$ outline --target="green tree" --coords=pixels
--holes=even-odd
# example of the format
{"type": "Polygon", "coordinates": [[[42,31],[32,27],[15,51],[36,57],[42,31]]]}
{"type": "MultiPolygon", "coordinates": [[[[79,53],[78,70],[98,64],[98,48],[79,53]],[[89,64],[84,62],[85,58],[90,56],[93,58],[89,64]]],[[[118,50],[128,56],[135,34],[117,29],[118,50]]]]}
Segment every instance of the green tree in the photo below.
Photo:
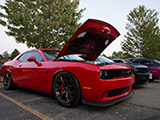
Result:
{"type": "Polygon", "coordinates": [[[112,54],[112,59],[123,59],[123,52],[121,51],[117,52],[115,50],[112,54]]]}
{"type": "Polygon", "coordinates": [[[121,59],[132,58],[134,56],[129,55],[126,53],[122,51],[117,51],[119,52],[114,51],[111,56],[110,56],[107,58],[114,59],[121,59]]]}
{"type": "Polygon", "coordinates": [[[16,49],[11,53],[11,59],[13,59],[18,55],[21,53],[16,49]]]}
{"type": "Polygon", "coordinates": [[[148,9],[143,5],[133,9],[133,11],[130,11],[129,15],[127,16],[129,24],[128,22],[126,25],[126,29],[128,30],[125,36],[124,36],[125,38],[123,42],[121,42],[122,48],[123,51],[126,56],[131,57],[129,56],[138,57],[143,57],[160,59],[160,55],[159,57],[160,51],[160,29],[158,25],[159,18],[158,20],[158,14],[159,13],[154,10],[148,9]]]}
{"type": "Polygon", "coordinates": [[[7,27],[9,31],[6,31],[7,35],[15,37],[17,43],[26,43],[28,47],[45,48],[61,48],[69,39],[80,25],[78,22],[82,16],[82,12],[86,9],[82,9],[78,10],[79,0],[6,0],[5,5],[0,5],[1,9],[5,10],[5,13],[0,13],[0,24],[7,27]]]}
{"type": "Polygon", "coordinates": [[[8,52],[6,50],[3,54],[3,59],[7,60],[10,56],[8,52]]]}
{"type": "Polygon", "coordinates": [[[3,55],[0,54],[0,60],[2,60],[3,59],[3,55]]]}

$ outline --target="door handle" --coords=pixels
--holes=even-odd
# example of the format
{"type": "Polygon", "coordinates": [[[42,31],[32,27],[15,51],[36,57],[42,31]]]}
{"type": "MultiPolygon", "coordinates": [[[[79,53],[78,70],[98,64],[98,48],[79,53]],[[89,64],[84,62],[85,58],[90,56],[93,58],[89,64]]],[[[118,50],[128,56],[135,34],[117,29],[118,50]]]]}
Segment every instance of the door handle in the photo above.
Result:
{"type": "Polygon", "coordinates": [[[19,67],[22,67],[22,64],[20,64],[19,67]]]}

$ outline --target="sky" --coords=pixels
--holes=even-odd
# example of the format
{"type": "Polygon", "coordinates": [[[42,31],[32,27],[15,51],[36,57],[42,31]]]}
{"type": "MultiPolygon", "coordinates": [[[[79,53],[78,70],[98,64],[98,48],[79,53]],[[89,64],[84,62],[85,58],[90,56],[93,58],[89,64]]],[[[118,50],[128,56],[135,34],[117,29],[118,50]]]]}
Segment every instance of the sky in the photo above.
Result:
{"type": "MultiPolygon", "coordinates": [[[[80,0],[79,9],[86,8],[86,10],[82,13],[83,15],[79,22],[82,23],[84,23],[87,19],[91,18],[92,19],[96,19],[104,21],[110,24],[116,28],[120,33],[121,35],[114,41],[104,50],[102,54],[104,54],[110,57],[115,50],[117,52],[121,50],[121,46],[120,43],[124,40],[124,36],[126,33],[127,32],[125,28],[127,22],[127,16],[132,10],[140,5],[146,5],[144,6],[148,9],[154,9],[158,12],[159,12],[158,18],[160,19],[160,0],[80,0]]],[[[34,48],[29,48],[24,44],[20,43],[16,43],[14,37],[10,37],[6,35],[5,31],[8,29],[0,25],[0,54],[3,54],[6,50],[10,54],[17,48],[20,53],[27,51],[26,50],[32,49],[34,48]]],[[[4,6],[5,0],[0,0],[0,4],[4,6]]],[[[0,11],[1,12],[2,12],[1,8],[0,11]]]]}

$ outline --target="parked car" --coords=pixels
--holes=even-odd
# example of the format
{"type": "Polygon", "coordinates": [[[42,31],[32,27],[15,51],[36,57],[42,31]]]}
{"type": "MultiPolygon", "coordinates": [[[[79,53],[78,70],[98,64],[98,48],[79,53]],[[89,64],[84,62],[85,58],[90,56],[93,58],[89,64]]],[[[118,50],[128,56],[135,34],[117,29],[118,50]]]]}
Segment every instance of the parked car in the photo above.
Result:
{"type": "Polygon", "coordinates": [[[149,68],[145,65],[137,64],[130,61],[126,59],[111,59],[116,63],[124,64],[128,65],[133,68],[135,76],[135,84],[138,85],[143,85],[148,83],[150,81],[148,80],[152,78],[152,74],[150,74],[149,68]]]}
{"type": "Polygon", "coordinates": [[[97,20],[89,19],[79,28],[66,44],[61,51],[54,49],[36,49],[27,51],[21,54],[12,60],[6,63],[2,66],[1,74],[4,80],[3,84],[6,90],[12,89],[16,86],[23,87],[44,92],[48,93],[53,94],[58,103],[63,106],[70,107],[77,105],[79,102],[83,102],[85,104],[97,106],[109,106],[126,99],[131,96],[134,92],[132,90],[132,86],[134,82],[135,77],[132,71],[131,67],[125,65],[113,64],[101,64],[94,62],[104,49],[121,34],[117,31],[114,27],[107,23],[97,20]],[[75,54],[82,55],[77,57],[75,54]]]}
{"type": "Polygon", "coordinates": [[[134,63],[142,64],[148,66],[150,69],[150,73],[152,73],[152,79],[149,80],[154,81],[155,79],[159,79],[160,77],[160,61],[154,59],[146,58],[128,58],[128,60],[132,61],[134,63]]]}

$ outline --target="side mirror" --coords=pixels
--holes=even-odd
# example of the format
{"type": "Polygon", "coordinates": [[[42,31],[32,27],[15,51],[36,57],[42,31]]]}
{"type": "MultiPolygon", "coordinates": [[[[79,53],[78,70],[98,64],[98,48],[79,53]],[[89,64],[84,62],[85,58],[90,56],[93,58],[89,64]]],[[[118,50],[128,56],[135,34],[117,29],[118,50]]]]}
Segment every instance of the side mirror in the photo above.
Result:
{"type": "Polygon", "coordinates": [[[42,66],[42,63],[39,63],[33,55],[31,58],[30,56],[27,60],[30,62],[34,62],[38,65],[36,66],[42,66]]]}
{"type": "Polygon", "coordinates": [[[36,60],[36,58],[34,57],[29,57],[27,60],[30,62],[35,62],[36,60]]]}

